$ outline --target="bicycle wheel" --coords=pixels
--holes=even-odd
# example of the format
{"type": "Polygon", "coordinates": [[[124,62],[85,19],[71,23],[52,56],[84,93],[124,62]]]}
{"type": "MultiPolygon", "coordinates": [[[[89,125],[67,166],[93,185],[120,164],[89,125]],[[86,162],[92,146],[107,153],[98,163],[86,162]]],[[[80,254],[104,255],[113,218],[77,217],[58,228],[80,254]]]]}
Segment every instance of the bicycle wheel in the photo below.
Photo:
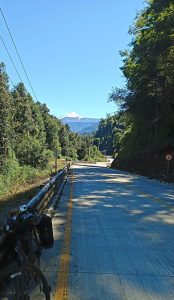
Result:
{"type": "Polygon", "coordinates": [[[41,300],[45,299],[46,300],[50,300],[50,288],[47,283],[45,277],[39,268],[33,265],[26,265],[21,267],[17,264],[13,264],[0,272],[0,299],[3,300],[41,300]]]}

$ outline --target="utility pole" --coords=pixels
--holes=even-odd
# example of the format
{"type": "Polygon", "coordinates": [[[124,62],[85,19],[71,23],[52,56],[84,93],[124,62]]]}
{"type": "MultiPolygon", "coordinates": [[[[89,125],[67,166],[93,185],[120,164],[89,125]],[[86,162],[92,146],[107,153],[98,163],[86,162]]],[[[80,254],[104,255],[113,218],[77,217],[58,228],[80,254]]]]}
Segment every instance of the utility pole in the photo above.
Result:
{"type": "Polygon", "coordinates": [[[103,150],[102,152],[105,157],[105,162],[106,160],[106,154],[107,150],[103,150]]]}
{"type": "Polygon", "coordinates": [[[58,152],[57,148],[54,152],[55,162],[55,166],[54,164],[55,169],[55,173],[57,173],[58,167],[58,152]]]}

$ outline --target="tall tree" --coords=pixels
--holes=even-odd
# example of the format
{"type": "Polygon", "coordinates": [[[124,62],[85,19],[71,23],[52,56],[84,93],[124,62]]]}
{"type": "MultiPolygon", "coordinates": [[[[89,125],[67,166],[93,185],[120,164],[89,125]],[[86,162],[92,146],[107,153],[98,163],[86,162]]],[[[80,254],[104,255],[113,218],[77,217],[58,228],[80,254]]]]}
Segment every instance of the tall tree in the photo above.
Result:
{"type": "Polygon", "coordinates": [[[45,131],[44,124],[41,112],[37,104],[33,100],[30,94],[26,90],[23,83],[19,83],[13,91],[12,93],[13,99],[13,109],[14,131],[15,135],[14,142],[14,147],[16,156],[20,163],[30,165],[34,167],[44,166],[46,162],[45,156],[46,144],[46,136],[45,131]]]}
{"type": "Polygon", "coordinates": [[[3,63],[1,63],[0,66],[0,165],[1,169],[5,161],[7,157],[7,150],[10,145],[10,139],[11,121],[11,96],[9,91],[8,78],[8,77],[5,71],[5,67],[3,63]]]}
{"type": "Polygon", "coordinates": [[[66,157],[69,157],[70,153],[70,147],[69,132],[69,126],[67,125],[64,126],[63,125],[60,131],[60,140],[62,151],[62,155],[66,157]]]}
{"type": "Polygon", "coordinates": [[[117,89],[112,93],[111,98],[117,102],[122,103],[122,109],[127,115],[132,124],[128,137],[131,142],[126,143],[133,146],[133,151],[139,152],[143,150],[141,149],[150,151],[160,149],[164,144],[168,145],[174,142],[173,133],[174,135],[174,120],[173,116],[174,108],[174,51],[174,47],[173,42],[174,38],[174,2],[171,0],[149,0],[146,8],[138,14],[134,26],[129,31],[133,36],[130,50],[121,52],[123,59],[123,64],[122,71],[127,80],[127,84],[126,89],[121,91],[117,89]]]}

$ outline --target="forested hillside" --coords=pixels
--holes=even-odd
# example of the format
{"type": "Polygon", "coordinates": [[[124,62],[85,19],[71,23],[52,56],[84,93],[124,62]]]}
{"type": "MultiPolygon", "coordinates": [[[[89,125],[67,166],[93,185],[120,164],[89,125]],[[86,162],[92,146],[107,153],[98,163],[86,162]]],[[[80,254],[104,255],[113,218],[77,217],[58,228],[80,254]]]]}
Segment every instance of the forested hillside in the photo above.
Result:
{"type": "Polygon", "coordinates": [[[95,134],[94,144],[98,147],[100,151],[106,151],[106,154],[109,155],[114,155],[119,148],[120,140],[119,138],[122,133],[124,126],[124,124],[122,124],[121,118],[118,117],[118,115],[113,115],[115,116],[109,116],[105,119],[101,119],[98,127],[95,134]]]}
{"type": "Polygon", "coordinates": [[[1,198],[14,184],[24,182],[45,174],[49,174],[51,170],[50,161],[54,162],[55,153],[58,158],[75,159],[95,160],[101,158],[102,160],[102,155],[98,150],[96,146],[93,146],[93,140],[91,136],[82,136],[76,133],[71,132],[67,125],[63,125],[58,118],[50,114],[50,112],[46,105],[39,102],[35,102],[27,91],[23,83],[20,83],[11,90],[9,87],[8,76],[6,73],[4,64],[2,62],[0,65],[0,190],[1,198]]]}
{"type": "MultiPolygon", "coordinates": [[[[166,165],[165,156],[167,152],[173,155],[174,147],[174,0],[151,0],[146,3],[146,8],[138,14],[133,25],[129,30],[129,34],[132,35],[132,40],[127,50],[119,52],[123,59],[123,65],[121,69],[126,80],[126,85],[124,89],[115,88],[109,96],[109,100],[115,102],[119,107],[119,111],[116,116],[108,118],[100,123],[100,127],[96,136],[100,138],[99,143],[109,145],[110,152],[117,152],[118,155],[113,162],[113,167],[136,171],[145,174],[162,177],[166,172],[166,165]],[[103,130],[105,133],[103,139],[100,135],[103,130]]],[[[171,166],[171,171],[174,166],[172,159],[171,166]]]]}

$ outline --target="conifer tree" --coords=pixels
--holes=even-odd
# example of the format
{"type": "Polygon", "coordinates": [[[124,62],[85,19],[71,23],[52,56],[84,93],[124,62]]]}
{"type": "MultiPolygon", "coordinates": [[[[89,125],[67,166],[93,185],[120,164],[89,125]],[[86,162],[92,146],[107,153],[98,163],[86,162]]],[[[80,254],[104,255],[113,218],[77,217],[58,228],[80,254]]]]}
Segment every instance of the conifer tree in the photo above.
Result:
{"type": "Polygon", "coordinates": [[[8,82],[8,78],[7,75],[5,71],[5,67],[3,63],[1,63],[0,66],[0,165],[1,169],[4,163],[7,158],[8,150],[9,145],[10,147],[10,140],[11,120],[11,98],[9,90],[8,82]]]}

